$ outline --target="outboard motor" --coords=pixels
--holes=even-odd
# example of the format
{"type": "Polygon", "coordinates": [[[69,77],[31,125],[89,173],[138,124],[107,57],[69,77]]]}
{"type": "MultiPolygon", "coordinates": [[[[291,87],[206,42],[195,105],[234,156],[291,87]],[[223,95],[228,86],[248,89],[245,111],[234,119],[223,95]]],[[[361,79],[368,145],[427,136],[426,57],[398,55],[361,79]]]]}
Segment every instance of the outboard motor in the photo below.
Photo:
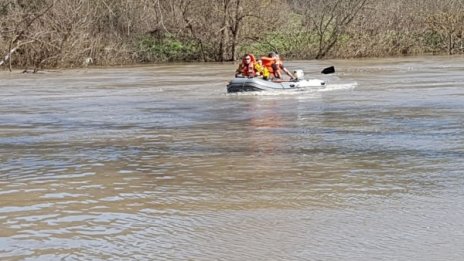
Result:
{"type": "Polygon", "coordinates": [[[295,70],[294,73],[294,75],[298,81],[301,80],[305,79],[304,78],[304,74],[303,70],[295,70]]]}

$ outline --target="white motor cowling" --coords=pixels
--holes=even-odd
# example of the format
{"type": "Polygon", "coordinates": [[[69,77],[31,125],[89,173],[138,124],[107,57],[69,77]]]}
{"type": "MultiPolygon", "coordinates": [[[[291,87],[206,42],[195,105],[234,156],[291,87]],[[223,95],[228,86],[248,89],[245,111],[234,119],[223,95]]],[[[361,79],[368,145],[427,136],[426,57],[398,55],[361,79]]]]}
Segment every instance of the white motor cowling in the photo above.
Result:
{"type": "Polygon", "coordinates": [[[295,76],[297,80],[303,80],[304,78],[304,74],[303,70],[295,70],[294,72],[294,76],[295,76]]]}

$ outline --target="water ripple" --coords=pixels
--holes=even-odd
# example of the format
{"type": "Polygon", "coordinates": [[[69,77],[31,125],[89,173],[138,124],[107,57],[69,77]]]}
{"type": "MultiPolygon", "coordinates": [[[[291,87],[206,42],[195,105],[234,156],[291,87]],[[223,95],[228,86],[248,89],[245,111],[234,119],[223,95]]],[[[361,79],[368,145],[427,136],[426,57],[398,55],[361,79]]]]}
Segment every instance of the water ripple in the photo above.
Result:
{"type": "MultiPolygon", "coordinates": [[[[202,76],[197,75],[198,64],[155,65],[148,67],[74,70],[33,75],[11,75],[0,80],[0,243],[0,258],[9,260],[336,260],[459,260],[463,258],[464,170],[463,88],[462,59],[446,57],[408,58],[399,59],[331,61],[338,69],[335,75],[323,76],[330,85],[323,91],[226,95],[225,85],[235,67],[231,64],[202,64],[202,76]]],[[[293,61],[288,66],[297,66],[308,72],[320,71],[321,65],[304,61],[293,61]]]]}

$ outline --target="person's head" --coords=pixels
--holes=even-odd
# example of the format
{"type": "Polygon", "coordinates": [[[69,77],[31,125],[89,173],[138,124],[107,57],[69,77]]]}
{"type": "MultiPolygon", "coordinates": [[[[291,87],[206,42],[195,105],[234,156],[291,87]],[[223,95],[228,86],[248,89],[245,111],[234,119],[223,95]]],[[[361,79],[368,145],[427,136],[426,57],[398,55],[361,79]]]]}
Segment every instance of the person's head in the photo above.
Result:
{"type": "Polygon", "coordinates": [[[277,55],[276,52],[270,52],[268,55],[269,58],[272,58],[276,56],[277,55]]]}
{"type": "Polygon", "coordinates": [[[243,61],[247,64],[249,64],[251,61],[251,56],[248,54],[244,56],[243,61]]]}
{"type": "Polygon", "coordinates": [[[257,62],[259,65],[262,65],[262,59],[258,59],[257,62]]]}

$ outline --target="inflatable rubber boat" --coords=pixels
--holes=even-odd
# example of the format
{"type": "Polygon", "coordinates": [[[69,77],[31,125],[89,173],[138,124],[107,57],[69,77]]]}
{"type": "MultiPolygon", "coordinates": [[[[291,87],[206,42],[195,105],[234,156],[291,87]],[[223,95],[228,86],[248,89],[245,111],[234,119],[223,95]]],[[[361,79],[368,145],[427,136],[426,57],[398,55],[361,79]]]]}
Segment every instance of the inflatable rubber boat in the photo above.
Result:
{"type": "Polygon", "coordinates": [[[251,78],[241,77],[237,77],[231,80],[227,86],[227,92],[230,93],[242,92],[261,91],[270,91],[293,90],[320,89],[325,88],[326,83],[322,80],[316,79],[311,79],[307,80],[303,78],[303,73],[300,69],[294,72],[297,77],[297,80],[287,81],[275,81],[265,80],[261,78],[257,77],[251,78]]]}

